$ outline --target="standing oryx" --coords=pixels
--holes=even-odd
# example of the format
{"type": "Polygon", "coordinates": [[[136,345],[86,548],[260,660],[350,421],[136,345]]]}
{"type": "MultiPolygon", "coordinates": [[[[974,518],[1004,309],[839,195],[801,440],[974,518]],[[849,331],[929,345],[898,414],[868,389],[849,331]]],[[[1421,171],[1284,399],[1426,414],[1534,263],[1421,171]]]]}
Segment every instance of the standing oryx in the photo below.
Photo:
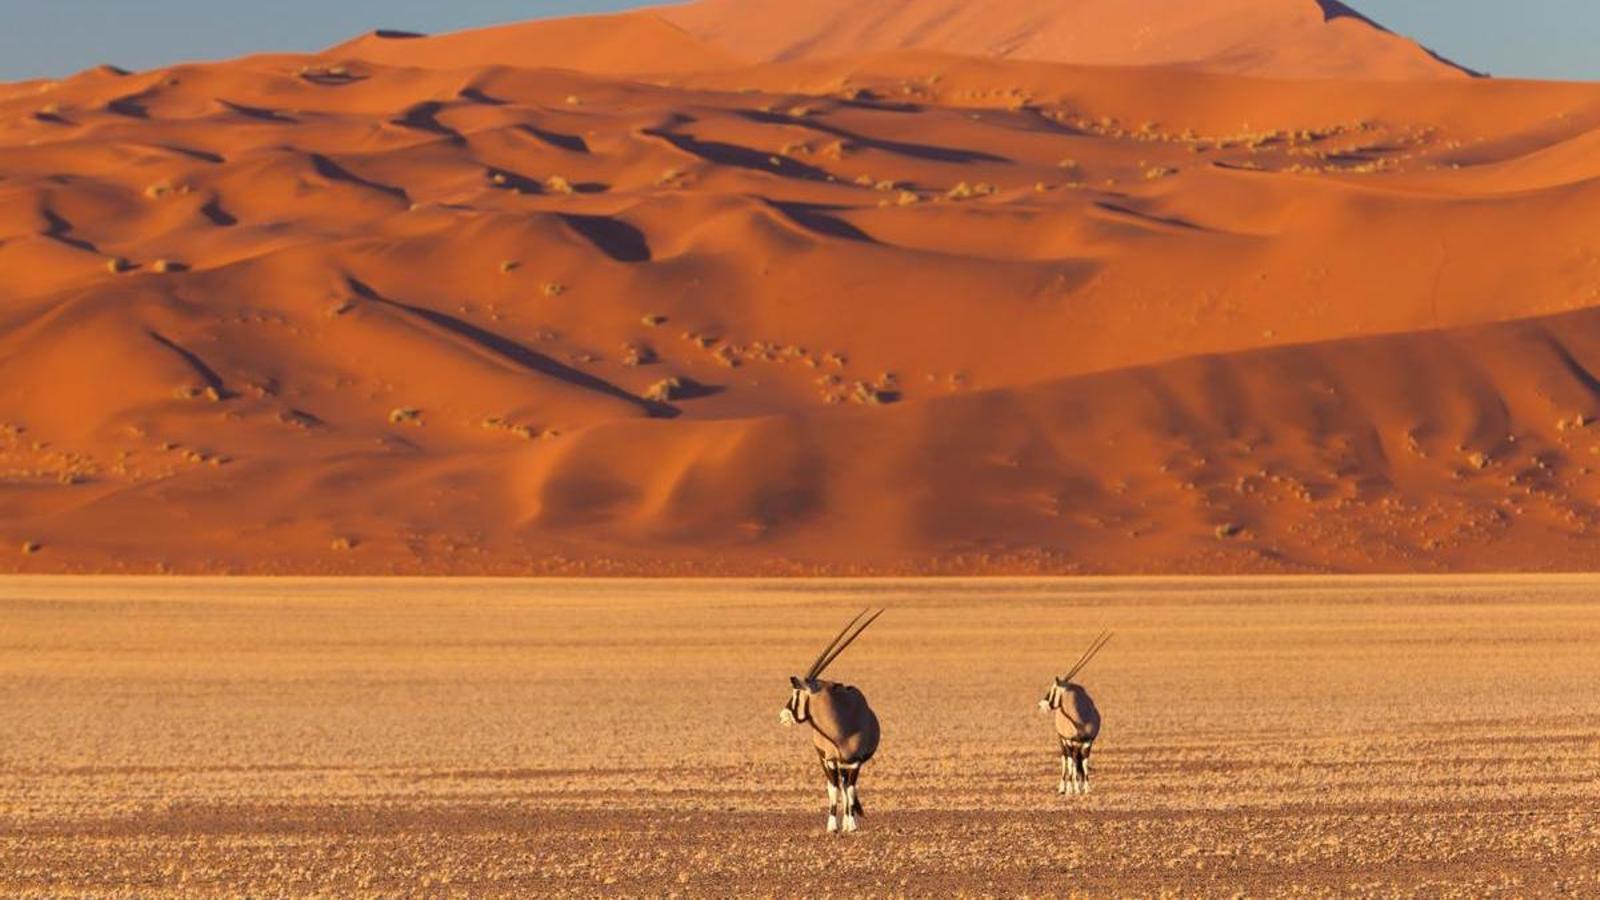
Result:
{"type": "Polygon", "coordinates": [[[854,686],[817,680],[827,668],[884,610],[870,614],[865,609],[849,623],[818,656],[803,678],[791,676],[791,697],[779,717],[782,724],[806,723],[811,725],[813,741],[827,779],[830,804],[826,830],[852,832],[857,829],[856,817],[863,814],[856,787],[862,765],[869,761],[876,751],[880,736],[879,723],[862,693],[854,686]]]}
{"type": "Polygon", "coordinates": [[[1088,762],[1093,743],[1101,729],[1100,713],[1086,690],[1071,681],[1105,645],[1111,637],[1110,632],[1102,632],[1065,676],[1055,679],[1039,703],[1041,711],[1054,711],[1054,722],[1062,756],[1062,767],[1058,793],[1084,794],[1089,791],[1088,762]]]}

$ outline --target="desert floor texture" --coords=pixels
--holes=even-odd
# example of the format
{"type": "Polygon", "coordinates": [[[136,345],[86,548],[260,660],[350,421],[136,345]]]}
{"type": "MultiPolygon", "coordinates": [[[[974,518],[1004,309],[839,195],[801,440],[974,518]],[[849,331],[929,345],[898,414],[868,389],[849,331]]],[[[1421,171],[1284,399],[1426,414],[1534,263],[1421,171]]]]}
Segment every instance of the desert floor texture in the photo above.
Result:
{"type": "Polygon", "coordinates": [[[648,894],[721,895],[990,894],[1591,895],[1600,890],[1600,694],[1595,577],[1233,580],[635,582],[7,579],[0,589],[0,895],[23,896],[648,894]],[[890,610],[829,673],[864,688],[885,723],[885,745],[862,780],[867,830],[849,839],[824,835],[820,781],[805,735],[777,724],[788,674],[802,669],[843,620],[869,602],[890,610]],[[1050,728],[1033,706],[1047,683],[1101,627],[1117,636],[1083,678],[1107,715],[1092,796],[1057,798],[1050,728]]]}

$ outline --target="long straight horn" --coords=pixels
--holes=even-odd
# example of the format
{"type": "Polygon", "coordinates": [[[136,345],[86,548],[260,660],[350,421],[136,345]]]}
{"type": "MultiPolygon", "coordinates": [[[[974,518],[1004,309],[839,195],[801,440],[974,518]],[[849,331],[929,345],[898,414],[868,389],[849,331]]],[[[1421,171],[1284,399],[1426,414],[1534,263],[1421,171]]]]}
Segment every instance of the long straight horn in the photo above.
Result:
{"type": "Polygon", "coordinates": [[[1069,682],[1092,660],[1109,641],[1112,635],[1110,631],[1105,631],[1090,645],[1078,662],[1069,672],[1063,680],[1069,682]]]}
{"type": "Polygon", "coordinates": [[[824,661],[850,629],[870,611],[870,607],[863,610],[840,631],[818,655],[808,670],[804,680],[808,681],[815,679],[825,665],[824,661]]]}
{"type": "Polygon", "coordinates": [[[1103,630],[1090,644],[1080,655],[1079,659],[1069,668],[1068,672],[1071,673],[1078,671],[1086,661],[1096,645],[1106,638],[1107,632],[1103,630]]]}
{"type": "Polygon", "coordinates": [[[839,644],[817,670],[813,677],[819,676],[846,649],[886,610],[880,608],[857,627],[851,635],[839,644]]]}

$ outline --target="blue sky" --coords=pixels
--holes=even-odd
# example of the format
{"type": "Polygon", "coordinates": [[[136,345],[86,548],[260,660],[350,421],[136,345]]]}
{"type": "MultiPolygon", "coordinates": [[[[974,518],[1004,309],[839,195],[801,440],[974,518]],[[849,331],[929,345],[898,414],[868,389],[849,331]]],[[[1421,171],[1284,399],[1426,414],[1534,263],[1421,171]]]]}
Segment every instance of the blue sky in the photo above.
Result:
{"type": "MultiPolygon", "coordinates": [[[[649,5],[635,0],[237,0],[0,0],[0,81],[61,76],[105,61],[134,69],[187,60],[225,58],[258,51],[302,51],[318,49],[375,27],[434,32],[547,16],[612,10],[649,5]]],[[[1439,52],[1469,66],[1505,76],[1600,80],[1600,0],[1345,0],[1379,22],[1423,41],[1439,52]]]]}

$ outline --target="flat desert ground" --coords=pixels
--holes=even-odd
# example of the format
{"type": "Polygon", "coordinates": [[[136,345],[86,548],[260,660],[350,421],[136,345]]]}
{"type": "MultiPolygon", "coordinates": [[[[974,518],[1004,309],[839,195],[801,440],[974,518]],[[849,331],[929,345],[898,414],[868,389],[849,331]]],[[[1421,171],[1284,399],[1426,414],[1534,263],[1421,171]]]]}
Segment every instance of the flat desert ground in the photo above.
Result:
{"type": "Polygon", "coordinates": [[[365,895],[1131,895],[1593,895],[1600,890],[1600,653],[1600,579],[1589,577],[909,581],[511,581],[12,579],[0,584],[0,893],[8,896],[365,895]],[[848,839],[823,833],[823,792],[806,735],[777,723],[787,684],[850,614],[870,603],[889,611],[829,672],[864,689],[886,725],[883,748],[862,779],[866,830],[848,839]],[[1117,635],[1083,677],[1106,716],[1091,796],[1058,798],[1050,726],[1033,706],[1046,685],[1102,627],[1117,635]]]}

